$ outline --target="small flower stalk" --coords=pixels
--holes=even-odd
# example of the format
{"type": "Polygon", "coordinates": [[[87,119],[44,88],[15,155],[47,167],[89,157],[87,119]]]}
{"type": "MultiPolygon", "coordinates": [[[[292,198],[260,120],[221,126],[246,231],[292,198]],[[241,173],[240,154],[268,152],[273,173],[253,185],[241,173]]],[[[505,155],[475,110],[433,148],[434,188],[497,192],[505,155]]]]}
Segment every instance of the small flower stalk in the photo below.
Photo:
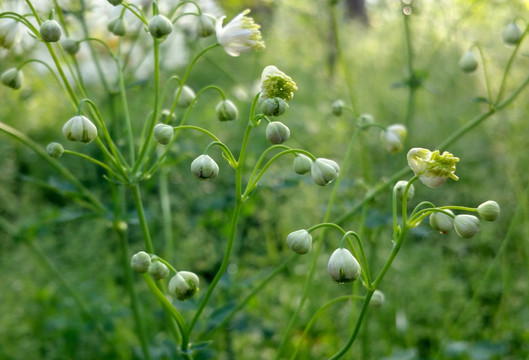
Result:
{"type": "Polygon", "coordinates": [[[328,265],[328,271],[331,277],[335,282],[340,283],[348,283],[356,280],[360,276],[361,270],[360,265],[356,259],[351,253],[350,251],[344,248],[337,248],[332,254],[329,260],[328,265]]]}
{"type": "Polygon", "coordinates": [[[254,22],[253,18],[246,16],[251,11],[247,9],[238,15],[225,26],[223,26],[224,16],[217,19],[215,29],[216,31],[217,41],[228,55],[235,57],[239,56],[245,52],[255,51],[264,49],[265,45],[260,32],[260,26],[254,22]]]}
{"type": "Polygon", "coordinates": [[[333,181],[339,176],[340,169],[337,163],[332,160],[327,159],[323,158],[318,158],[312,163],[311,168],[311,175],[315,183],[321,186],[325,186],[333,181]]]}
{"type": "Polygon", "coordinates": [[[458,177],[455,175],[456,163],[459,162],[459,158],[455,157],[450,153],[445,151],[442,155],[438,150],[432,151],[422,148],[412,148],[407,155],[408,164],[415,174],[423,184],[431,188],[436,188],[440,186],[449,178],[457,181],[458,177]]]}
{"type": "Polygon", "coordinates": [[[169,293],[176,296],[178,300],[183,301],[187,300],[193,297],[199,290],[199,279],[197,275],[191,272],[185,271],[179,271],[170,280],[168,285],[168,289],[169,293]]]}
{"type": "Polygon", "coordinates": [[[286,238],[286,242],[289,248],[293,251],[301,255],[306,254],[311,250],[312,244],[312,237],[310,233],[305,229],[301,229],[290,233],[286,238]]]}
{"type": "Polygon", "coordinates": [[[201,180],[208,180],[213,178],[217,176],[219,171],[219,168],[217,164],[209,155],[203,154],[198,157],[192,162],[191,166],[191,170],[196,177],[201,180]]]}
{"type": "Polygon", "coordinates": [[[98,132],[96,127],[86,116],[78,115],[73,117],[65,123],[62,130],[64,135],[68,140],[81,142],[87,144],[93,141],[97,136],[98,132]]]}

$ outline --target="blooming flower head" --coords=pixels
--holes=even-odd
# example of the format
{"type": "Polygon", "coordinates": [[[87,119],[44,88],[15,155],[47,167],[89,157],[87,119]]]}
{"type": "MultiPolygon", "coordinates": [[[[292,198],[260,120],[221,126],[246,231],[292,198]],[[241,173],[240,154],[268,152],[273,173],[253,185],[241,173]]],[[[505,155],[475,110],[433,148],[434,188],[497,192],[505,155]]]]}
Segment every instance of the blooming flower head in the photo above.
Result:
{"type": "Polygon", "coordinates": [[[458,180],[458,177],[454,174],[456,169],[456,163],[459,162],[459,158],[455,157],[450,153],[445,151],[442,155],[437,149],[433,152],[427,149],[421,148],[412,148],[407,155],[407,160],[410,167],[417,176],[419,176],[419,180],[425,185],[429,187],[434,188],[441,186],[449,177],[456,181],[458,180]]]}
{"type": "Polygon", "coordinates": [[[225,16],[219,18],[216,22],[216,34],[218,43],[222,46],[228,55],[236,57],[245,52],[260,50],[264,49],[265,46],[259,30],[260,26],[254,22],[253,18],[245,16],[250,12],[249,8],[238,15],[224,27],[222,25],[225,16]]]}
{"type": "Polygon", "coordinates": [[[280,98],[286,101],[290,101],[294,97],[294,92],[298,90],[296,84],[291,77],[287,75],[274,66],[270,65],[263,70],[261,77],[261,88],[260,101],[263,101],[267,99],[280,98]]]}

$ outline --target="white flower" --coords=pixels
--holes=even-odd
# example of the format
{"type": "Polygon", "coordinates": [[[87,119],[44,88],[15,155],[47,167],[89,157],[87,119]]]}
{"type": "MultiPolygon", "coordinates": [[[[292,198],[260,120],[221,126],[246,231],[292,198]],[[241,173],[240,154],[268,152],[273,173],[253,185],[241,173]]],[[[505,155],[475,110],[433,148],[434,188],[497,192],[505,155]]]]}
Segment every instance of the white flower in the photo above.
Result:
{"type": "Polygon", "coordinates": [[[455,174],[456,163],[459,162],[459,158],[455,157],[450,153],[445,151],[442,155],[438,150],[432,151],[422,148],[412,148],[407,155],[408,164],[415,174],[423,184],[429,187],[434,188],[441,186],[449,177],[457,182],[458,178],[455,174]]]}
{"type": "Polygon", "coordinates": [[[19,41],[21,37],[21,33],[19,31],[19,24],[17,20],[11,19],[4,19],[0,24],[0,46],[6,49],[10,49],[19,41]]]}
{"type": "Polygon", "coordinates": [[[222,25],[225,16],[219,18],[216,22],[216,34],[218,43],[222,46],[228,55],[236,57],[245,52],[260,50],[264,49],[265,46],[259,30],[260,26],[254,22],[253,18],[245,16],[250,12],[249,8],[238,15],[224,27],[222,25]]]}

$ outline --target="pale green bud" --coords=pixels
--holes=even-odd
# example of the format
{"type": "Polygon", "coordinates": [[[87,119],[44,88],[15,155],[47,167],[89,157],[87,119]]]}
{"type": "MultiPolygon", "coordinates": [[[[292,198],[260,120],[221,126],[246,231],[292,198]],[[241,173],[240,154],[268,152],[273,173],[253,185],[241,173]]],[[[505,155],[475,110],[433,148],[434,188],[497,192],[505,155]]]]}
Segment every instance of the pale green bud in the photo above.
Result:
{"type": "Polygon", "coordinates": [[[165,278],[169,275],[169,268],[163,263],[159,261],[155,260],[151,264],[148,269],[148,271],[150,275],[153,279],[158,280],[165,278]]]}
{"type": "MultiPolygon", "coordinates": [[[[401,200],[403,199],[405,189],[408,183],[408,181],[402,180],[400,181],[399,181],[395,184],[395,188],[397,193],[397,197],[401,200]]],[[[407,194],[407,201],[410,201],[414,196],[414,185],[412,184],[409,188],[407,194]]]]}
{"type": "Polygon", "coordinates": [[[343,110],[345,106],[345,103],[341,100],[337,100],[333,102],[332,107],[332,114],[336,116],[340,116],[343,114],[343,110]]]}
{"type": "Polygon", "coordinates": [[[335,180],[338,177],[340,169],[337,163],[332,160],[327,159],[323,158],[317,158],[311,165],[311,175],[315,183],[321,186],[324,186],[335,180]]]}
{"type": "Polygon", "coordinates": [[[19,24],[17,20],[6,18],[2,18],[0,24],[0,47],[2,47],[9,50],[17,43],[19,42],[21,37],[21,33],[19,30],[19,24]]]}
{"type": "Polygon", "coordinates": [[[42,39],[46,42],[56,42],[60,40],[62,33],[61,27],[60,26],[58,22],[54,20],[46,20],[41,24],[40,29],[40,34],[42,39]]]}
{"type": "Polygon", "coordinates": [[[289,139],[290,135],[290,131],[288,127],[282,123],[275,121],[276,122],[271,122],[267,125],[266,132],[266,137],[269,142],[273,144],[281,144],[285,142],[289,139]]]}
{"type": "Polygon", "coordinates": [[[361,270],[360,265],[356,259],[351,253],[350,251],[344,248],[337,248],[332,254],[329,260],[328,265],[328,271],[330,275],[333,280],[339,283],[346,283],[351,282],[355,280],[360,276],[361,270]]]}
{"type": "Polygon", "coordinates": [[[46,148],[48,155],[54,158],[60,158],[64,152],[64,148],[63,147],[60,143],[55,142],[51,142],[53,143],[48,144],[46,148]]]}
{"type": "Polygon", "coordinates": [[[155,15],[149,22],[148,27],[149,33],[155,38],[159,39],[164,37],[170,34],[173,30],[173,26],[170,20],[166,17],[162,15],[155,15]]]}
{"type": "MultiPolygon", "coordinates": [[[[365,113],[366,114],[361,114],[358,119],[358,125],[363,128],[365,128],[371,125],[375,122],[373,115],[365,113]]],[[[407,133],[404,133],[404,137],[406,134],[407,133]]],[[[405,127],[404,130],[405,131],[406,131],[405,127]]]]}
{"type": "Polygon", "coordinates": [[[108,31],[117,36],[123,36],[125,35],[127,31],[128,25],[125,19],[121,17],[116,17],[109,22],[107,26],[108,31]]]}
{"type": "Polygon", "coordinates": [[[183,271],[179,271],[173,276],[169,282],[168,286],[168,290],[170,294],[175,295],[177,299],[183,301],[189,299],[195,295],[199,290],[199,279],[197,275],[191,272],[183,271]]]}
{"type": "Polygon", "coordinates": [[[312,165],[312,159],[305,155],[301,154],[297,154],[294,160],[293,165],[293,166],[295,173],[302,175],[307,173],[311,171],[312,165]]]}
{"type": "Polygon", "coordinates": [[[215,34],[216,29],[215,28],[215,24],[216,20],[215,18],[211,16],[206,14],[203,14],[197,17],[196,29],[196,32],[197,36],[203,38],[208,37],[214,34],[215,34]]]}
{"type": "Polygon", "coordinates": [[[153,134],[155,139],[159,144],[165,145],[169,144],[172,139],[174,135],[174,129],[172,126],[164,124],[156,124],[153,130],[153,134]]]}
{"type": "Polygon", "coordinates": [[[466,73],[470,73],[476,70],[478,66],[478,61],[473,51],[469,50],[464,53],[460,59],[459,64],[460,69],[464,72],[466,73]]]}
{"type": "Polygon", "coordinates": [[[21,88],[23,84],[24,77],[22,71],[15,68],[11,68],[2,73],[1,78],[1,80],[2,84],[6,86],[15,90],[17,90],[21,88]]]}
{"type": "Polygon", "coordinates": [[[383,292],[379,290],[375,290],[371,298],[370,305],[374,307],[382,307],[385,301],[385,296],[383,292]]]}
{"type": "Polygon", "coordinates": [[[463,238],[470,238],[474,236],[479,230],[480,222],[476,216],[464,214],[462,215],[457,215],[454,219],[454,228],[458,235],[463,238]]]}
{"type": "Polygon", "coordinates": [[[287,237],[286,242],[289,248],[293,251],[299,254],[305,254],[309,252],[311,248],[312,244],[312,237],[310,233],[305,229],[301,229],[290,233],[287,237]]]}
{"type": "Polygon", "coordinates": [[[85,143],[89,143],[93,141],[97,136],[97,128],[86,116],[78,115],[73,117],[65,123],[62,130],[64,135],[68,140],[73,141],[77,141],[85,143]]]}
{"type": "Polygon", "coordinates": [[[108,2],[114,6],[120,5],[121,4],[123,0],[108,0],[108,2]]]}
{"type": "Polygon", "coordinates": [[[151,264],[151,259],[150,255],[143,251],[141,251],[132,256],[131,263],[131,265],[132,269],[139,273],[144,273],[148,271],[151,264]]]}
{"type": "Polygon", "coordinates": [[[66,38],[60,42],[65,52],[71,55],[75,55],[80,49],[80,42],[72,39],[66,38]]]}
{"type": "Polygon", "coordinates": [[[405,126],[401,124],[394,124],[389,126],[388,126],[386,130],[381,133],[381,139],[385,144],[386,149],[388,152],[393,154],[402,150],[404,140],[407,134],[407,131],[405,126]]]}
{"type": "Polygon", "coordinates": [[[500,213],[500,208],[497,202],[490,200],[479,205],[477,209],[478,215],[483,219],[487,221],[495,221],[499,215],[500,213]]]}
{"type": "Polygon", "coordinates": [[[219,168],[217,164],[209,155],[203,154],[198,157],[192,162],[191,166],[191,170],[198,179],[203,180],[208,180],[213,178],[217,176],[219,171],[219,168]]]}
{"type": "Polygon", "coordinates": [[[269,98],[264,100],[261,104],[260,108],[262,113],[268,116],[279,116],[285,113],[288,108],[288,103],[284,100],[278,97],[274,98],[269,98]]]}
{"type": "Polygon", "coordinates": [[[453,212],[450,210],[443,210],[443,212],[433,212],[429,217],[429,223],[432,228],[438,231],[443,234],[447,233],[452,229],[454,225],[454,221],[453,212]],[[445,213],[451,214],[451,216],[445,213]]]}
{"type": "Polygon", "coordinates": [[[522,36],[522,31],[514,21],[508,24],[502,33],[502,39],[505,44],[510,45],[516,45],[520,40],[522,36]]]}
{"type": "Polygon", "coordinates": [[[177,102],[177,105],[182,108],[186,108],[191,105],[194,100],[196,96],[196,95],[192,88],[186,85],[184,85],[181,91],[180,96],[177,102]]]}
{"type": "Polygon", "coordinates": [[[227,99],[222,101],[216,106],[216,113],[218,120],[223,121],[232,121],[237,120],[238,116],[238,112],[237,108],[233,102],[227,99]]]}
{"type": "Polygon", "coordinates": [[[176,120],[176,114],[174,113],[171,114],[171,112],[169,109],[165,109],[161,111],[159,120],[163,123],[168,123],[168,122],[176,120]],[[171,115],[170,119],[169,116],[169,115],[171,115]]]}

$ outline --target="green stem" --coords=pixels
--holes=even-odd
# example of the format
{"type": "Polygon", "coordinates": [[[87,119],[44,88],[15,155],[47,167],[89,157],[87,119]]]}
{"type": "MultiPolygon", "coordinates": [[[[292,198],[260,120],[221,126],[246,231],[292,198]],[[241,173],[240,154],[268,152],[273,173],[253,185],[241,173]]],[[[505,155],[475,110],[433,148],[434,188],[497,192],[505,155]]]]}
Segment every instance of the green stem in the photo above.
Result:
{"type": "Polygon", "coordinates": [[[142,201],[140,188],[138,183],[134,183],[136,184],[131,185],[135,207],[137,212],[139,221],[143,236],[145,245],[145,249],[146,253],[155,254],[149,230],[148,225],[146,218],[142,201]]]}

